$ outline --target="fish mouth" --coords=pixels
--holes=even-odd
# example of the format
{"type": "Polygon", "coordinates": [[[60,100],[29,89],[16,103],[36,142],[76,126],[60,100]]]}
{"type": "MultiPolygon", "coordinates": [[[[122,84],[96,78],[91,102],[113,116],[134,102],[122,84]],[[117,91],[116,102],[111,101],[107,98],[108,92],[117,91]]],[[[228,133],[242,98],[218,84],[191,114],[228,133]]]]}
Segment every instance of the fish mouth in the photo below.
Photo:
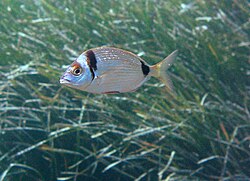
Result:
{"type": "Polygon", "coordinates": [[[59,81],[60,83],[61,84],[70,84],[72,82],[70,80],[66,79],[63,77],[62,78],[61,77],[59,81]]]}

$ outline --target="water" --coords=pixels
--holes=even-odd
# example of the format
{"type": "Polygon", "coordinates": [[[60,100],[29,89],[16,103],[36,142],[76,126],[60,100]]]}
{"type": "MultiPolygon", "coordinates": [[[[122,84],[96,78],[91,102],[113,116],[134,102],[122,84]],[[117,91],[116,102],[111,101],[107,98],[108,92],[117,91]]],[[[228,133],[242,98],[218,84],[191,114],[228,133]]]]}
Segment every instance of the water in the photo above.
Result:
{"type": "Polygon", "coordinates": [[[45,1],[0,1],[0,135],[0,180],[163,180],[167,179],[176,180],[212,180],[225,179],[245,180],[250,179],[249,170],[249,134],[250,130],[249,117],[249,3],[245,1],[166,1],[162,0],[130,1],[45,1]],[[67,66],[84,50],[105,45],[113,46],[128,50],[140,56],[152,65],[158,62],[174,50],[179,49],[179,54],[174,64],[169,71],[175,88],[176,96],[171,96],[157,79],[152,79],[137,91],[132,93],[109,95],[97,95],[62,87],[59,83],[59,78],[67,66]]]}

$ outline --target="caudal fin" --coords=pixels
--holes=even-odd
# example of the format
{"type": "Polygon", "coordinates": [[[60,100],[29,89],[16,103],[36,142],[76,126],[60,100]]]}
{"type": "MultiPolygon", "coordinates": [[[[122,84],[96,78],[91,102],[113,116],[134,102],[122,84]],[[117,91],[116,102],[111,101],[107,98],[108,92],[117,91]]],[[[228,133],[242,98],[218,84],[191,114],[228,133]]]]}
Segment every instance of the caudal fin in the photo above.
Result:
{"type": "Polygon", "coordinates": [[[160,62],[155,65],[151,66],[151,72],[152,76],[153,76],[159,79],[164,83],[166,87],[169,91],[173,92],[173,87],[172,82],[166,71],[172,64],[175,59],[177,55],[178,50],[176,50],[170,54],[170,55],[160,62]]]}

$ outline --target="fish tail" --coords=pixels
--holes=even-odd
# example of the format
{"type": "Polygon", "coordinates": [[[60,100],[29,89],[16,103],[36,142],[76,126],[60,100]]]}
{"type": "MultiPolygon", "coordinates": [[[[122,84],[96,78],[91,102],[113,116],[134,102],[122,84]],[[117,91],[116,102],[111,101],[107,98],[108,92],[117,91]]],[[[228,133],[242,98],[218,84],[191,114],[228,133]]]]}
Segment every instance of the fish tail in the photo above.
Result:
{"type": "Polygon", "coordinates": [[[171,92],[173,92],[173,85],[171,80],[166,71],[171,66],[177,55],[177,50],[176,50],[173,52],[163,60],[160,62],[150,67],[151,73],[151,75],[161,80],[165,85],[167,89],[171,92]]]}

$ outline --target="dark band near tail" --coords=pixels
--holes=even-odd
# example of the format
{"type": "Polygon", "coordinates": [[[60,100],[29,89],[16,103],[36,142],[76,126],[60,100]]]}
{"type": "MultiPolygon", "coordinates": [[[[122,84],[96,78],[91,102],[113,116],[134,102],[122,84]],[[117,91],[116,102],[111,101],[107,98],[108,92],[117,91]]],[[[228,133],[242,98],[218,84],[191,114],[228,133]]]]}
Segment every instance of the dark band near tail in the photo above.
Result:
{"type": "Polygon", "coordinates": [[[144,76],[147,76],[150,71],[150,69],[148,65],[146,65],[143,61],[139,61],[141,62],[142,73],[143,71],[144,76]]]}

